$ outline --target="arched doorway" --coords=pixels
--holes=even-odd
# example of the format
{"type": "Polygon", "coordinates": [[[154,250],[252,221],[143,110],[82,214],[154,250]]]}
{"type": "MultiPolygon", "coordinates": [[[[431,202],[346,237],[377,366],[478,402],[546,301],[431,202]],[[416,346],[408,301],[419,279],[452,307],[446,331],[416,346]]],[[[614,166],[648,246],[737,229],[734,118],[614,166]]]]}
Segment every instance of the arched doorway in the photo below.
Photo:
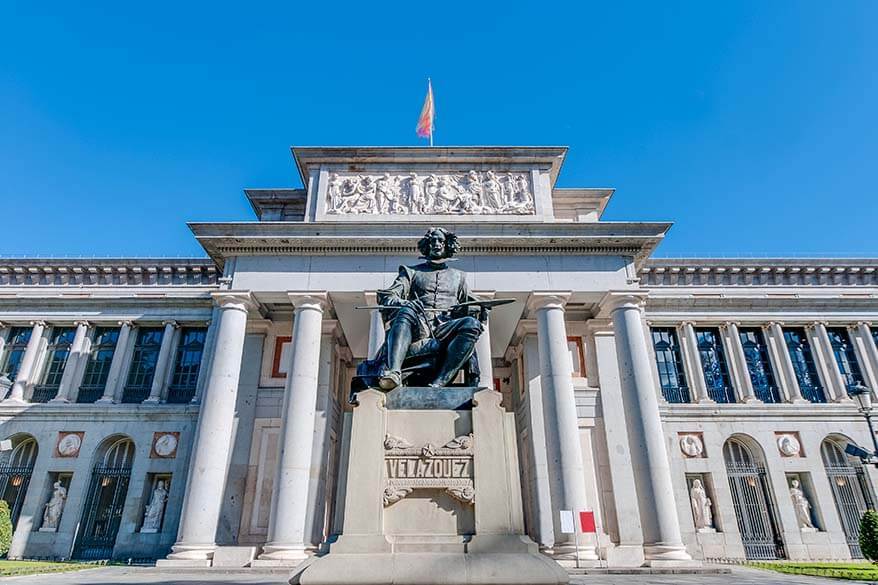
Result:
{"type": "Polygon", "coordinates": [[[760,453],[754,454],[754,450],[741,439],[731,438],[725,443],[723,451],[736,517],[744,548],[746,559],[770,559],[785,558],[784,548],[774,511],[770,488],[760,453]]]}
{"type": "Polygon", "coordinates": [[[104,449],[99,449],[83,511],[79,534],[74,551],[74,558],[86,560],[107,559],[111,558],[125,502],[135,450],[133,441],[127,438],[116,438],[104,442],[104,449]]]}
{"type": "Polygon", "coordinates": [[[834,439],[826,438],[821,445],[821,455],[831,487],[835,503],[846,538],[846,542],[853,558],[863,558],[859,545],[859,525],[861,517],[866,510],[874,507],[872,490],[862,465],[859,460],[851,458],[844,453],[843,449],[834,439]]]}
{"type": "Polygon", "coordinates": [[[34,466],[38,453],[38,446],[36,440],[31,435],[20,435],[12,438],[14,448],[0,461],[0,498],[6,501],[9,507],[13,529],[16,525],[27,492],[34,466]]]}

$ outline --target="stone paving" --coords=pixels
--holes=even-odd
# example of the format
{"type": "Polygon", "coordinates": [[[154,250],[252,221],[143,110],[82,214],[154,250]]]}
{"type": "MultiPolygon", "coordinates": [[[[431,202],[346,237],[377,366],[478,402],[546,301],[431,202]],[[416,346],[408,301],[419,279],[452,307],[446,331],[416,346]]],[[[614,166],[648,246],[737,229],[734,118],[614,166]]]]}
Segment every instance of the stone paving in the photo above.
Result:
{"type": "MultiPolygon", "coordinates": [[[[214,584],[237,585],[283,585],[287,583],[287,572],[238,571],[225,572],[217,570],[196,571],[192,570],[177,570],[173,571],[141,567],[106,567],[69,573],[0,578],[0,582],[21,585],[134,585],[207,585],[214,584]]],[[[571,578],[571,585],[685,585],[689,584],[710,585],[841,585],[861,582],[797,576],[736,567],[731,574],[708,575],[686,574],[656,575],[643,574],[637,575],[578,575],[571,578]]]]}

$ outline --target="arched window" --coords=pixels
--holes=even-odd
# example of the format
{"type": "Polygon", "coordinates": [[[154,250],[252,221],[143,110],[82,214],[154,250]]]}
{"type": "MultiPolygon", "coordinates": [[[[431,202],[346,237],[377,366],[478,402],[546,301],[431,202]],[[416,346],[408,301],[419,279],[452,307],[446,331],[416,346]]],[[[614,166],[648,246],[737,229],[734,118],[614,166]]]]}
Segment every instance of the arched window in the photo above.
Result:
{"type": "Polygon", "coordinates": [[[761,455],[755,456],[753,450],[740,438],[731,438],[724,444],[723,451],[737,522],[741,535],[746,557],[750,559],[771,559],[784,558],[784,549],[773,508],[770,490],[761,455]]]}
{"type": "Polygon", "coordinates": [[[13,528],[16,524],[25,498],[38,452],[38,446],[36,440],[29,435],[25,435],[13,439],[14,447],[0,467],[0,493],[9,506],[13,528]]]}
{"type": "Polygon", "coordinates": [[[866,510],[874,507],[872,489],[862,465],[860,461],[845,454],[840,444],[834,440],[826,438],[821,445],[821,455],[833,494],[834,500],[852,557],[863,558],[859,545],[859,521],[866,510]]]}

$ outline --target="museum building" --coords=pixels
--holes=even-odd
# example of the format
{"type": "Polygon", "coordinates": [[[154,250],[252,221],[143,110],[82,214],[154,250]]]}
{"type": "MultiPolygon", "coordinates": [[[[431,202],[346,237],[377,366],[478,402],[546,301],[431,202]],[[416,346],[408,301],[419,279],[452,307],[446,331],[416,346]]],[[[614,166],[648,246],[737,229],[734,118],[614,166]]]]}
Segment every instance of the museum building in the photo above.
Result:
{"type": "MultiPolygon", "coordinates": [[[[844,453],[848,441],[872,448],[868,429],[848,391],[855,386],[878,387],[878,259],[651,259],[670,223],[602,221],[613,189],[555,187],[566,147],[310,148],[291,149],[304,189],[246,189],[257,221],[189,224],[207,257],[171,259],[1,259],[0,266],[0,429],[0,490],[15,524],[10,558],[159,559],[167,565],[291,566],[326,549],[343,532],[345,491],[357,489],[358,478],[347,476],[351,453],[351,383],[359,363],[375,356],[386,334],[377,294],[419,256],[416,243],[432,225],[455,232],[462,247],[454,265],[467,273],[469,290],[482,299],[514,299],[493,309],[476,346],[480,385],[500,392],[503,410],[513,416],[524,530],[544,554],[568,565],[574,558],[622,567],[690,559],[844,559],[862,557],[857,542],[859,517],[874,501],[875,470],[844,453]],[[578,553],[558,518],[561,510],[594,511],[596,533],[580,536],[578,553]]],[[[426,512],[447,543],[465,544],[474,530],[471,516],[454,512],[438,498],[426,512]]]]}

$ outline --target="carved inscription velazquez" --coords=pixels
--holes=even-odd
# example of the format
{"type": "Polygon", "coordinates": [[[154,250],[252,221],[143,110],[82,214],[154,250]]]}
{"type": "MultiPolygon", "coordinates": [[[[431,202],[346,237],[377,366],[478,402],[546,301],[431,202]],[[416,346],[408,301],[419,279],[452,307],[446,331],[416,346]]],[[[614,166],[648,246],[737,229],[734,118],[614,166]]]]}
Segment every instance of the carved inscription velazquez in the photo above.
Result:
{"type": "Polygon", "coordinates": [[[471,435],[466,435],[453,439],[441,447],[437,447],[428,442],[421,447],[415,447],[407,440],[388,435],[385,439],[385,475],[387,480],[383,496],[383,505],[388,506],[405,497],[415,489],[424,488],[444,489],[451,496],[466,504],[473,504],[475,497],[475,492],[473,480],[473,439],[471,435]]]}

